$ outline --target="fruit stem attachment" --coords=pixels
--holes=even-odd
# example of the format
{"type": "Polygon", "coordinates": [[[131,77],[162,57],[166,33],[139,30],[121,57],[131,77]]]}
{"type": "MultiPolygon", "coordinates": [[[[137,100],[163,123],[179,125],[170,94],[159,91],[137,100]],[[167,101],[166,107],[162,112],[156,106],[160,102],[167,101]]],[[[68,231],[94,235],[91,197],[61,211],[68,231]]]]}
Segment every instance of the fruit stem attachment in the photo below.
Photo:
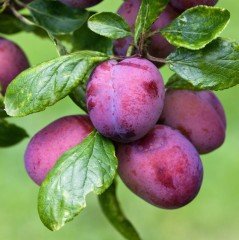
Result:
{"type": "Polygon", "coordinates": [[[148,52],[147,55],[147,59],[151,60],[150,61],[162,63],[166,63],[166,60],[162,58],[158,58],[151,56],[148,52]]]}

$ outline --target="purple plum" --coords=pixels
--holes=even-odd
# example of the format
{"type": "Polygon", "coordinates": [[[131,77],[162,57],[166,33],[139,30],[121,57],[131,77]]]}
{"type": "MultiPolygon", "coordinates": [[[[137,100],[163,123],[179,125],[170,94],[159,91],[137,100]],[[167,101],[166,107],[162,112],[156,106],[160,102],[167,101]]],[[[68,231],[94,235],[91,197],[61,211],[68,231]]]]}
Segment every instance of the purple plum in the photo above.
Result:
{"type": "Polygon", "coordinates": [[[25,166],[28,173],[32,180],[40,186],[47,174],[53,167],[61,155],[68,150],[72,148],[81,142],[93,131],[93,127],[88,116],[80,115],[73,116],[67,116],[59,119],[50,124],[37,133],[31,140],[29,143],[25,153],[25,166]]]}
{"type": "Polygon", "coordinates": [[[226,123],[226,119],[224,111],[222,105],[213,92],[209,91],[201,91],[177,90],[168,90],[166,94],[164,107],[160,122],[166,125],[170,126],[179,130],[189,139],[196,148],[200,154],[208,153],[216,149],[222,145],[224,141],[225,137],[226,123]]]}
{"type": "MultiPolygon", "coordinates": [[[[155,57],[164,58],[168,56],[174,49],[174,48],[164,37],[159,34],[157,34],[150,38],[148,48],[149,53],[155,57]]],[[[136,18],[141,4],[141,0],[125,0],[121,6],[118,11],[118,14],[122,16],[133,30],[135,23],[136,18]]],[[[165,27],[179,15],[169,4],[152,27],[152,31],[165,27]]],[[[114,50],[115,54],[121,56],[125,56],[129,46],[133,41],[132,37],[124,38],[114,41],[114,50]]]]}
{"type": "Polygon", "coordinates": [[[161,208],[172,209],[183,207],[194,199],[200,190],[203,176],[203,167],[199,155],[193,145],[178,131],[163,125],[156,125],[144,138],[132,143],[118,145],[116,154],[119,160],[119,174],[122,180],[131,191],[149,203],[161,208]]]}
{"type": "Polygon", "coordinates": [[[103,0],[59,0],[66,5],[71,7],[74,8],[88,8],[93,6],[101,2],[103,0]]]}
{"type": "Polygon", "coordinates": [[[11,41],[0,37],[0,66],[1,64],[0,73],[0,83],[2,91],[1,90],[2,94],[5,94],[6,90],[7,87],[14,78],[24,70],[28,68],[29,67],[29,63],[27,58],[25,54],[18,45],[17,45],[11,41]]]}
{"type": "Polygon", "coordinates": [[[156,67],[148,60],[140,58],[129,58],[119,62],[112,60],[107,61],[99,65],[93,72],[87,85],[86,97],[89,114],[91,120],[96,129],[103,135],[119,142],[129,142],[139,139],[144,136],[147,132],[153,128],[159,118],[163,107],[164,97],[164,86],[162,76],[156,67]]]}
{"type": "Polygon", "coordinates": [[[190,8],[200,5],[204,5],[213,6],[217,4],[218,0],[171,0],[170,3],[173,7],[181,11],[183,11],[190,8]]]}

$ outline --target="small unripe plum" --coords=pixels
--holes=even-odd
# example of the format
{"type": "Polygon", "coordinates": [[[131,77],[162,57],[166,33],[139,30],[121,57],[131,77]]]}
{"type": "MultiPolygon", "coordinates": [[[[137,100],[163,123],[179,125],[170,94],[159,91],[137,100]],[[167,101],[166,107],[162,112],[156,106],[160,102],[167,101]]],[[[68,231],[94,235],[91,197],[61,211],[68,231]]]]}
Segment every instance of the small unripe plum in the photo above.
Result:
{"type": "Polygon", "coordinates": [[[103,0],[59,0],[66,5],[67,5],[73,8],[82,8],[82,9],[91,7],[101,2],[103,0]]]}
{"type": "Polygon", "coordinates": [[[181,11],[200,5],[204,5],[213,6],[217,4],[218,0],[171,0],[170,3],[171,5],[181,11]]]}
{"type": "Polygon", "coordinates": [[[20,48],[20,47],[11,41],[8,40],[0,37],[0,84],[2,89],[2,93],[4,94],[6,90],[7,87],[14,78],[24,70],[28,68],[29,67],[29,63],[27,58],[23,51],[20,48]]]}
{"type": "Polygon", "coordinates": [[[203,167],[199,155],[193,145],[178,131],[163,125],[156,125],[145,137],[135,142],[126,144],[119,144],[117,147],[117,156],[119,160],[119,174],[124,183],[128,186],[131,191],[148,202],[160,208],[171,209],[179,208],[186,205],[194,199],[200,190],[203,176],[203,167]]]}
{"type": "Polygon", "coordinates": [[[117,141],[124,142],[128,142],[136,140],[144,136],[149,130],[153,128],[159,118],[161,112],[163,107],[164,95],[164,86],[162,77],[157,68],[148,60],[140,58],[129,58],[119,62],[112,60],[107,61],[101,64],[96,68],[91,76],[87,86],[86,94],[87,106],[91,120],[96,129],[103,135],[117,141]]]}
{"type": "Polygon", "coordinates": [[[59,119],[53,122],[41,130],[33,137],[29,143],[25,153],[25,166],[28,173],[32,180],[40,186],[47,174],[53,167],[62,154],[68,150],[72,148],[81,142],[93,131],[93,127],[88,116],[78,115],[73,116],[67,116],[59,119]]]}
{"type": "Polygon", "coordinates": [[[168,90],[166,93],[164,109],[161,118],[160,122],[177,129],[183,133],[192,143],[201,154],[210,152],[216,149],[222,145],[225,139],[226,121],[225,114],[222,105],[213,92],[209,91],[201,91],[177,90],[168,90]]]}
{"type": "MultiPolygon", "coordinates": [[[[148,48],[149,53],[155,57],[165,58],[175,49],[164,37],[159,34],[155,34],[152,38],[149,39],[148,48]]],[[[118,14],[122,16],[133,30],[135,23],[138,12],[141,4],[141,0],[125,0],[121,6],[118,11],[118,14]]],[[[157,20],[152,27],[152,31],[165,27],[179,15],[169,4],[157,20]]],[[[129,46],[133,41],[132,37],[124,38],[114,41],[114,53],[120,56],[125,56],[129,46]]]]}

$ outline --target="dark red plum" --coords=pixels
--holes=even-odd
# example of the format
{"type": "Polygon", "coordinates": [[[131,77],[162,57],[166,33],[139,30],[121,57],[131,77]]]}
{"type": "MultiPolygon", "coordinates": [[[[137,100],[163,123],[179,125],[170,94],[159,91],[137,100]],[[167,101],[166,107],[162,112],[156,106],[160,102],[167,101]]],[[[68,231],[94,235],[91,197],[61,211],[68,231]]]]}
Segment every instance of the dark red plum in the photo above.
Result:
{"type": "Polygon", "coordinates": [[[225,139],[226,121],[225,114],[222,105],[213,92],[207,91],[198,91],[200,92],[185,90],[168,90],[166,93],[164,109],[160,120],[162,123],[177,129],[181,131],[193,144],[200,154],[208,153],[216,149],[222,145],[225,139]]]}
{"type": "Polygon", "coordinates": [[[103,0],[59,0],[66,5],[67,5],[73,8],[88,8],[93,6],[101,2],[103,0]]]}
{"type": "MultiPolygon", "coordinates": [[[[151,38],[150,37],[148,48],[149,53],[156,57],[164,58],[168,56],[175,48],[163,37],[159,34],[157,34],[151,38]]],[[[136,18],[139,10],[141,1],[139,0],[125,0],[118,11],[118,14],[122,16],[130,26],[133,30],[135,23],[136,18]]],[[[165,27],[178,16],[178,14],[169,4],[152,27],[152,31],[161,28],[165,27]]],[[[114,53],[120,56],[125,56],[129,46],[134,40],[130,37],[126,38],[120,39],[114,42],[114,53]]]]}
{"type": "Polygon", "coordinates": [[[0,37],[0,84],[2,88],[2,93],[4,94],[6,90],[7,87],[14,78],[21,72],[29,67],[29,63],[27,58],[25,54],[18,45],[17,45],[11,41],[0,37]]]}
{"type": "Polygon", "coordinates": [[[172,6],[181,11],[183,11],[189,8],[190,8],[200,5],[204,5],[213,6],[217,4],[218,0],[171,0],[170,3],[172,6]]]}
{"type": "Polygon", "coordinates": [[[137,195],[146,201],[158,207],[168,209],[176,209],[184,206],[193,200],[199,192],[201,186],[203,175],[203,167],[199,155],[193,145],[178,131],[163,125],[156,125],[145,137],[135,142],[127,144],[119,144],[117,147],[117,156],[119,160],[119,175],[128,188],[137,195]]]}
{"type": "Polygon", "coordinates": [[[93,127],[88,116],[78,115],[73,116],[67,116],[59,119],[53,122],[44,128],[35,135],[31,140],[26,150],[25,155],[25,166],[28,173],[32,180],[40,186],[47,174],[53,167],[61,155],[68,150],[72,148],[81,142],[93,131],[93,127]]]}
{"type": "Polygon", "coordinates": [[[161,74],[155,66],[148,60],[140,58],[129,58],[119,62],[112,60],[107,61],[101,64],[96,68],[91,76],[87,86],[86,96],[88,109],[90,118],[93,124],[98,131],[105,136],[120,142],[128,142],[136,140],[144,136],[148,131],[152,129],[158,120],[163,107],[164,95],[164,86],[161,74]]]}

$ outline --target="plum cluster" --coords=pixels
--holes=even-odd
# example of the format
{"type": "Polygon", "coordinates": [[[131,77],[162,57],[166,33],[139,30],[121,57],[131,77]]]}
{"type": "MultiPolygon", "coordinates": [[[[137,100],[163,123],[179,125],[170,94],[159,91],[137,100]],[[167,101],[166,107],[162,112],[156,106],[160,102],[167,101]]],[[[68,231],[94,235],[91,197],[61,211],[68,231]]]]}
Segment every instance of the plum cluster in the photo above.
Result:
{"type": "Polygon", "coordinates": [[[147,201],[159,207],[166,208],[177,208],[183,206],[189,202],[197,195],[202,182],[203,170],[199,154],[210,152],[221,146],[225,139],[226,120],[223,108],[216,96],[211,91],[168,90],[164,89],[162,77],[155,65],[146,59],[138,58],[128,58],[119,62],[110,60],[99,65],[93,72],[87,85],[86,98],[89,115],[93,125],[101,134],[117,142],[117,154],[119,161],[119,175],[128,187],[135,193],[147,201]]]}
{"type": "MultiPolygon", "coordinates": [[[[203,177],[203,169],[200,154],[209,153],[222,145],[225,139],[226,119],[222,105],[212,91],[173,90],[165,89],[163,78],[155,64],[143,57],[125,57],[122,61],[109,60],[100,64],[93,70],[86,87],[86,99],[88,115],[67,116],[57,120],[44,128],[33,137],[28,146],[25,155],[25,164],[28,174],[39,186],[56,162],[63,153],[81,142],[96,128],[105,137],[112,139],[115,143],[116,152],[119,162],[119,174],[124,183],[136,194],[146,201],[158,207],[169,209],[179,208],[191,202],[199,192],[203,177]]],[[[214,5],[217,1],[194,1],[186,0],[176,1],[172,0],[163,13],[155,23],[152,29],[163,27],[170,23],[182,10],[200,4],[214,5]]],[[[165,57],[174,49],[163,37],[159,35],[152,38],[147,49],[156,56],[165,57]]],[[[141,0],[125,0],[119,12],[133,28],[141,0]]],[[[118,40],[114,44],[114,50],[116,54],[124,56],[133,39],[127,38],[118,40]]]]}
{"type": "Polygon", "coordinates": [[[203,168],[199,153],[207,153],[219,147],[223,142],[225,137],[226,121],[222,105],[213,93],[209,91],[169,90],[165,91],[162,77],[155,65],[146,59],[138,58],[128,58],[119,62],[111,60],[102,63],[94,70],[87,85],[86,97],[89,116],[70,116],[64,117],[50,124],[35,135],[30,142],[25,153],[25,160],[26,168],[31,178],[40,185],[49,171],[64,152],[78,144],[95,128],[103,135],[115,141],[117,156],[119,160],[119,175],[128,187],[136,194],[155,206],[169,209],[182,207],[191,201],[197,194],[201,186],[203,175],[203,168]]]}

